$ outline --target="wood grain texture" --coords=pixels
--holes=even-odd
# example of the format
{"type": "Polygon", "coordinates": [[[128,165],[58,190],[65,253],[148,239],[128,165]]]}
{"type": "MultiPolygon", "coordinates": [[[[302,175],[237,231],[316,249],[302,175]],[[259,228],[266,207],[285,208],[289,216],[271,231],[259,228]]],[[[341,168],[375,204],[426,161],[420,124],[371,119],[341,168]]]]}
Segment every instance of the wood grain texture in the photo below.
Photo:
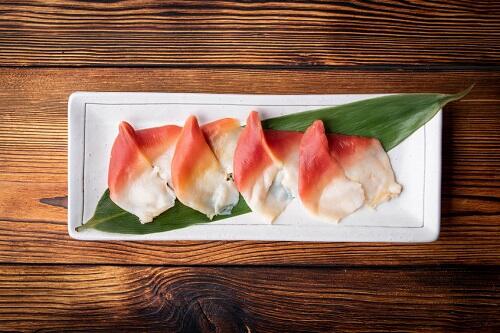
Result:
{"type": "Polygon", "coordinates": [[[68,331],[93,331],[204,332],[306,332],[359,331],[382,332],[392,331],[419,332],[451,332],[460,331],[492,332],[500,330],[500,315],[498,311],[500,274],[498,269],[489,267],[396,269],[269,268],[167,268],[99,266],[86,267],[72,266],[0,266],[0,326],[2,330],[55,332],[68,331]]]}
{"type": "Polygon", "coordinates": [[[498,101],[500,82],[500,72],[457,71],[436,73],[407,72],[395,73],[356,71],[290,71],[178,69],[5,69],[0,72],[0,189],[0,263],[59,263],[186,264],[346,265],[451,264],[500,264],[500,219],[499,186],[500,152],[497,145],[500,129],[498,101]],[[441,238],[437,243],[420,245],[354,244],[347,243],[195,242],[83,242],[70,240],[66,230],[65,197],[67,193],[67,98],[70,93],[77,90],[120,91],[283,93],[375,93],[432,91],[455,92],[476,81],[474,91],[462,101],[449,105],[444,115],[442,226],[441,238]]]}
{"type": "Polygon", "coordinates": [[[359,331],[500,332],[499,297],[500,268],[500,107],[500,3],[496,1],[329,1],[313,0],[271,1],[35,0],[0,1],[0,331],[79,332],[99,331],[200,332],[305,332],[359,331]],[[431,244],[248,242],[84,242],[71,240],[67,234],[67,98],[73,91],[129,91],[292,94],[332,93],[456,92],[475,82],[473,93],[445,109],[443,140],[442,230],[440,240],[431,244]],[[166,268],[163,264],[191,266],[166,268]]]}
{"type": "Polygon", "coordinates": [[[500,3],[496,1],[362,1],[345,2],[321,1],[163,1],[141,0],[119,1],[91,1],[34,0],[30,1],[3,1],[0,5],[0,66],[79,66],[83,65],[158,66],[266,66],[297,67],[332,66],[384,66],[393,67],[425,65],[474,66],[480,67],[497,66],[500,58],[500,3]]]}

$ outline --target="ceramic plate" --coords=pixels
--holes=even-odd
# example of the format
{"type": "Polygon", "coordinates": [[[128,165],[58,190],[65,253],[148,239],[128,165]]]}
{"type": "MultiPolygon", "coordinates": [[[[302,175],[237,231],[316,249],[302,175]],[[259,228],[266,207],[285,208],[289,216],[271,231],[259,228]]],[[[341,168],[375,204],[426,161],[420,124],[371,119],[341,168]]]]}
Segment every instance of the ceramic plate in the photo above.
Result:
{"type": "Polygon", "coordinates": [[[382,95],[248,95],[202,94],[136,93],[106,93],[76,92],[69,97],[69,197],[68,230],[71,237],[83,240],[248,240],[283,241],[327,241],[338,242],[349,241],[372,242],[428,242],[437,239],[439,233],[440,215],[441,147],[442,117],[441,111],[427,124],[388,153],[398,182],[404,187],[400,197],[381,205],[376,210],[364,208],[343,219],[340,224],[330,224],[312,219],[295,198],[273,225],[265,223],[254,212],[215,222],[191,226],[183,229],[144,235],[130,235],[110,233],[94,230],[76,232],[74,228],[85,222],[92,216],[99,199],[107,187],[107,170],[111,147],[118,130],[119,121],[126,120],[139,129],[167,124],[182,125],[188,115],[193,114],[203,123],[223,117],[235,117],[244,122],[250,110],[257,110],[265,118],[352,102],[382,95]]]}

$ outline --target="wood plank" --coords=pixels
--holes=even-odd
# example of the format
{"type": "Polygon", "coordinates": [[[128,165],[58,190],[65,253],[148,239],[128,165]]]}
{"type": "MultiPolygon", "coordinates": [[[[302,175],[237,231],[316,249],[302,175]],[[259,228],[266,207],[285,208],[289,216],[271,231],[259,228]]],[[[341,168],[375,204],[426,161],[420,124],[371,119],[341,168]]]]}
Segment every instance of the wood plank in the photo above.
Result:
{"type": "Polygon", "coordinates": [[[102,68],[98,69],[7,69],[0,71],[0,196],[0,263],[36,263],[205,264],[352,265],[443,264],[498,264],[500,257],[499,181],[500,155],[497,145],[500,122],[498,107],[500,72],[486,73],[474,71],[455,71],[438,73],[412,72],[393,73],[358,71],[215,70],[129,69],[102,68]],[[67,96],[75,90],[132,91],[283,93],[363,93],[411,92],[432,91],[452,92],[462,89],[472,82],[478,83],[472,93],[463,100],[447,107],[444,117],[442,225],[441,239],[436,243],[425,245],[346,244],[248,242],[81,242],[70,240],[66,233],[67,133],[67,96]]]}
{"type": "Polygon", "coordinates": [[[187,66],[191,65],[214,66],[272,66],[295,67],[334,66],[423,66],[427,68],[437,65],[486,67],[497,66],[500,58],[500,4],[495,1],[397,1],[383,2],[367,1],[345,2],[310,1],[243,1],[180,1],[160,2],[149,0],[110,1],[48,1],[32,0],[28,1],[9,1],[0,3],[0,65],[11,66],[150,65],[187,66]]]}
{"type": "Polygon", "coordinates": [[[185,268],[93,266],[0,266],[0,325],[3,330],[84,331],[125,331],[136,330],[182,332],[291,332],[360,331],[383,332],[395,330],[409,332],[463,331],[492,332],[500,328],[499,298],[498,289],[500,276],[498,268],[489,267],[397,269],[321,268],[185,268]]]}
{"type": "Polygon", "coordinates": [[[426,244],[349,243],[262,242],[254,241],[195,241],[143,242],[113,242],[109,241],[91,242],[78,241],[68,238],[66,221],[57,221],[38,219],[11,219],[1,218],[0,223],[0,263],[16,263],[137,264],[160,265],[164,264],[183,265],[318,265],[329,266],[354,265],[364,266],[377,265],[416,265],[471,264],[500,265],[500,246],[498,241],[500,234],[498,207],[494,213],[463,212],[447,217],[442,216],[442,226],[440,239],[434,243],[426,244]]]}

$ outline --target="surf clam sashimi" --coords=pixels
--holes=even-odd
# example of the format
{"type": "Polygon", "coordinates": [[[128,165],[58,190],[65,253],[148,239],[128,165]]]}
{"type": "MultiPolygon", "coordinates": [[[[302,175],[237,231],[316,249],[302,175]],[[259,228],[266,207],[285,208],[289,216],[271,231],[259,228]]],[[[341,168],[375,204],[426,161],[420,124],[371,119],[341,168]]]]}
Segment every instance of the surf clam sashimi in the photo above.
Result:
{"type": "Polygon", "coordinates": [[[174,205],[176,196],[169,182],[169,163],[165,161],[164,155],[173,149],[179,132],[176,127],[168,128],[163,127],[137,131],[127,122],[121,122],[119,126],[119,133],[115,140],[112,148],[108,174],[108,184],[111,199],[120,207],[138,217],[141,223],[151,222],[154,218],[174,205]]]}
{"type": "Polygon", "coordinates": [[[240,198],[238,192],[233,182],[227,179],[225,171],[207,142],[195,116],[190,116],[185,123],[177,142],[172,162],[172,178],[175,192],[179,200],[185,205],[201,212],[211,219],[216,215],[223,214],[229,214],[240,198]]]}
{"type": "Polygon", "coordinates": [[[303,136],[300,144],[299,167],[299,177],[298,184],[300,197],[303,205],[312,215],[326,221],[338,222],[344,217],[352,213],[362,206],[365,198],[363,189],[360,183],[349,180],[344,174],[342,167],[330,154],[328,141],[323,124],[320,120],[317,120],[307,129],[303,136]]]}
{"type": "Polygon", "coordinates": [[[336,134],[327,135],[331,155],[337,160],[342,167],[346,176],[351,180],[361,183],[365,192],[366,200],[366,204],[371,207],[375,207],[381,203],[399,195],[401,191],[401,186],[396,182],[389,158],[378,139],[374,138],[336,134]]]}
{"type": "Polygon", "coordinates": [[[283,183],[286,176],[286,172],[283,167],[283,163],[279,159],[275,157],[267,142],[258,113],[253,110],[248,117],[246,125],[240,135],[234,155],[234,180],[237,187],[250,208],[261,215],[268,221],[272,222],[285,208],[293,197],[291,190],[283,183]]]}

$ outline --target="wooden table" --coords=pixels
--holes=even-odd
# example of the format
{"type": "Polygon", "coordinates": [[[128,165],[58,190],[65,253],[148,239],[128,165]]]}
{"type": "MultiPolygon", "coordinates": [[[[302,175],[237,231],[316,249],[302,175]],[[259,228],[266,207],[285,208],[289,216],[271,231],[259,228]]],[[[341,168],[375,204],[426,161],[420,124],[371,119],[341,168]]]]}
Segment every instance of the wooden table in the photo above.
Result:
{"type": "Polygon", "coordinates": [[[0,331],[102,331],[269,332],[369,330],[498,332],[500,328],[499,294],[500,232],[500,3],[496,1],[392,1],[382,5],[372,1],[343,2],[303,1],[272,2],[202,1],[159,2],[142,0],[120,1],[5,1],[0,4],[0,331]],[[303,94],[326,93],[456,92],[475,82],[473,93],[445,108],[443,141],[442,230],[439,241],[431,244],[324,243],[193,241],[165,242],[83,242],[70,239],[67,233],[67,98],[73,91],[128,91],[303,94]]]}

